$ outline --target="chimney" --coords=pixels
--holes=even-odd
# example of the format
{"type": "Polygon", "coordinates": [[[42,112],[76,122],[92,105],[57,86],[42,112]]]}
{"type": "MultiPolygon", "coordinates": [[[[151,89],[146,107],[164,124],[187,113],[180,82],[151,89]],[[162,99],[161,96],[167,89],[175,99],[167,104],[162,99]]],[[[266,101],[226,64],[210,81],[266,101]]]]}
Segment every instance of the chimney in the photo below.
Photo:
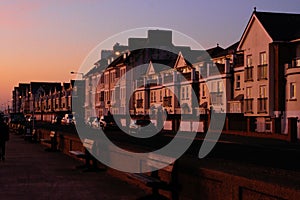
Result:
{"type": "Polygon", "coordinates": [[[225,60],[225,68],[224,71],[225,69],[225,74],[230,73],[230,60],[231,59],[227,58],[225,60]]]}
{"type": "Polygon", "coordinates": [[[195,69],[196,68],[192,67],[191,75],[191,79],[193,82],[196,78],[195,75],[196,77],[195,69]]]}

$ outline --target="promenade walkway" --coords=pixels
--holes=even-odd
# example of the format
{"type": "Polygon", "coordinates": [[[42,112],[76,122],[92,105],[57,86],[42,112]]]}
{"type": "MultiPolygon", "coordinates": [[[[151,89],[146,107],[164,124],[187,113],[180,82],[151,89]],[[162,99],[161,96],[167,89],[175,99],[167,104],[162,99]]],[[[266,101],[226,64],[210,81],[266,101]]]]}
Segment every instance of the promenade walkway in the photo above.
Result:
{"type": "Polygon", "coordinates": [[[19,136],[11,134],[10,139],[7,143],[7,147],[6,160],[0,162],[0,199],[10,200],[11,199],[61,199],[65,200],[70,199],[74,200],[79,199],[98,199],[102,200],[106,199],[131,200],[145,195],[144,191],[137,187],[126,183],[121,180],[114,177],[103,171],[97,172],[85,172],[75,169],[75,165],[83,164],[78,161],[68,156],[58,152],[48,152],[43,150],[46,148],[41,145],[27,142],[19,136]]]}

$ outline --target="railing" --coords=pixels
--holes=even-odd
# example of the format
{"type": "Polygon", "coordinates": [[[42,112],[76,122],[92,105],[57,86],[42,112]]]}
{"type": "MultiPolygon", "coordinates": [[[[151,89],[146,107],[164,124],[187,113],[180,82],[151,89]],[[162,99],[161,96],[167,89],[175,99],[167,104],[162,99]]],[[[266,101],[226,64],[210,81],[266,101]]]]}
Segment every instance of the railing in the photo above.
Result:
{"type": "Polygon", "coordinates": [[[164,76],[164,83],[169,83],[173,82],[173,75],[168,75],[170,76],[164,76]]]}
{"type": "Polygon", "coordinates": [[[140,87],[144,87],[144,80],[137,80],[136,82],[138,89],[140,87]]]}

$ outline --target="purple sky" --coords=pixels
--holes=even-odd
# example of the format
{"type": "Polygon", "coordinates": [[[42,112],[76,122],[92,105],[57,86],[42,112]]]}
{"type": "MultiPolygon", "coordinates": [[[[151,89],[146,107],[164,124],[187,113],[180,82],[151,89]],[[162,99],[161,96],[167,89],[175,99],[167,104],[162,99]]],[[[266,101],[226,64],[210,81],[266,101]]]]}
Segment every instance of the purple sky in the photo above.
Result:
{"type": "Polygon", "coordinates": [[[67,81],[76,77],[69,72],[78,69],[87,55],[95,46],[109,37],[120,32],[139,27],[159,27],[176,30],[193,38],[205,48],[210,48],[218,43],[224,48],[239,40],[255,5],[258,11],[287,12],[300,13],[300,0],[259,0],[245,1],[241,0],[213,1],[189,1],[167,0],[161,1],[155,0],[149,1],[131,0],[127,1],[101,0],[43,0],[1,0],[0,5],[0,66],[1,70],[0,87],[1,94],[0,99],[0,111],[11,99],[11,90],[21,82],[40,81],[67,81]]]}

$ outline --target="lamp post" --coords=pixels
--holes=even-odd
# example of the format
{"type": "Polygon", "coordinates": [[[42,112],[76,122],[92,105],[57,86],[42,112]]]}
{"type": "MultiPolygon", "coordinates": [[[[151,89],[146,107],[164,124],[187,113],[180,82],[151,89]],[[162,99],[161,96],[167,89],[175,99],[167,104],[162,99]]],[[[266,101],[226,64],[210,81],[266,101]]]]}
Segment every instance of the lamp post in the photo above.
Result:
{"type": "Polygon", "coordinates": [[[78,85],[79,84],[80,85],[84,84],[81,82],[84,82],[83,77],[84,77],[84,73],[80,72],[72,71],[69,73],[73,74],[77,74],[81,75],[81,79],[80,80],[76,80],[75,82],[79,83],[74,85],[74,86],[72,94],[71,103],[71,110],[74,111],[72,107],[73,107],[73,103],[77,104],[76,105],[80,104],[80,110],[75,111],[78,113],[73,112],[73,115],[77,117],[76,118],[75,120],[80,123],[81,123],[82,120],[80,119],[84,119],[84,114],[83,105],[81,105],[81,103],[79,104],[79,100],[80,99],[83,97],[78,97],[82,93],[78,94],[78,85]]]}
{"type": "Polygon", "coordinates": [[[73,74],[77,74],[81,75],[81,81],[83,79],[84,73],[80,72],[72,71],[69,73],[73,74]]]}
{"type": "Polygon", "coordinates": [[[35,127],[34,128],[35,124],[35,105],[34,107],[35,102],[35,98],[33,94],[29,91],[28,93],[29,93],[31,99],[31,96],[33,96],[32,101],[32,111],[33,109],[32,114],[32,131],[33,131],[35,127]]]}

